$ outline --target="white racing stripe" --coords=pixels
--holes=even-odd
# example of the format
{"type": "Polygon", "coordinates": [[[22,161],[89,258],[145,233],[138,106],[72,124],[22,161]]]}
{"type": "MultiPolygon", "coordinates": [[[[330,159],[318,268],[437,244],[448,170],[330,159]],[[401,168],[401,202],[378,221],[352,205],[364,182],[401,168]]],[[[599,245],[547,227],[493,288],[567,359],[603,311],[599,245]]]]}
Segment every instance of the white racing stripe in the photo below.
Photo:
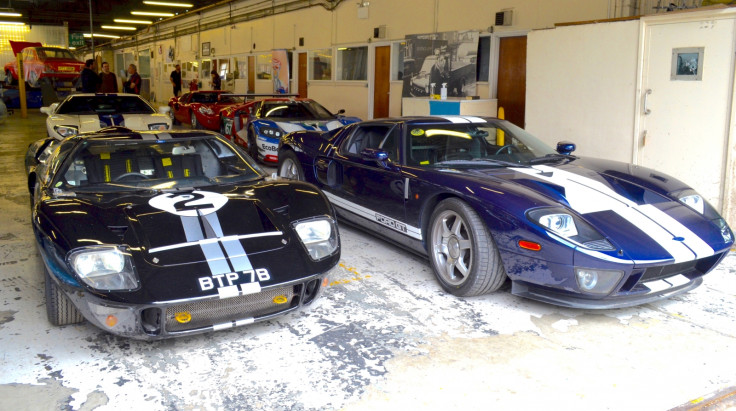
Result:
{"type": "Polygon", "coordinates": [[[686,227],[665,213],[651,205],[638,205],[634,202],[620,195],[602,183],[583,176],[548,166],[541,165],[530,168],[512,168],[512,170],[540,179],[565,188],[565,196],[571,208],[582,214],[609,210],[613,211],[637,227],[668,252],[674,259],[676,263],[688,261],[713,255],[714,251],[701,239],[686,227]],[[682,237],[684,241],[675,241],[674,237],[682,237]]]}
{"type": "Polygon", "coordinates": [[[351,212],[369,220],[376,222],[386,227],[416,239],[422,240],[421,228],[411,226],[402,221],[399,221],[387,216],[379,222],[379,217],[383,215],[370,209],[349,201],[330,193],[324,192],[330,201],[332,203],[336,206],[351,212]],[[389,225],[385,223],[385,219],[395,221],[401,225],[389,225]],[[402,225],[406,230],[399,229],[402,225]]]}

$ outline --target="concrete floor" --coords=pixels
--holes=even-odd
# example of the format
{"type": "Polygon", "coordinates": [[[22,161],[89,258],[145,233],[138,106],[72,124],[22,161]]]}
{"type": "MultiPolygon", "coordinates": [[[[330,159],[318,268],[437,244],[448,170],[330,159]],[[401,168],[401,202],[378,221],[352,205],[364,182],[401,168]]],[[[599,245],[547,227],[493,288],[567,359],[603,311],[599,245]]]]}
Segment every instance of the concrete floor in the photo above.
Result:
{"type": "Polygon", "coordinates": [[[28,119],[21,119],[19,112],[0,125],[0,373],[0,410],[232,409],[279,410],[344,409],[348,410],[399,409],[638,409],[736,409],[736,253],[732,252],[719,268],[707,276],[702,287],[669,300],[634,308],[600,311],[564,309],[511,296],[507,288],[488,296],[461,299],[445,294],[435,282],[429,264],[361,232],[342,225],[342,258],[322,299],[307,310],[264,323],[194,337],[154,342],[139,342],[114,337],[86,323],[58,328],[48,324],[44,307],[42,265],[33,240],[22,159],[28,143],[45,135],[44,116],[31,108],[28,119]]]}

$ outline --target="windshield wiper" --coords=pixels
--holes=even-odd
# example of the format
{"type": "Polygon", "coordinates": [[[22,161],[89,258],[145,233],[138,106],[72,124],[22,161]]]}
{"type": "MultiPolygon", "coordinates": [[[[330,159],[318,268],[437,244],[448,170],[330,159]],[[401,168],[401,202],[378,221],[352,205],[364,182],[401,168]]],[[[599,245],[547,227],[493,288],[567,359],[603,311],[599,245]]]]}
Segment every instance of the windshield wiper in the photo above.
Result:
{"type": "Polygon", "coordinates": [[[563,160],[572,160],[577,158],[576,156],[563,154],[554,153],[552,154],[548,154],[544,156],[534,158],[528,161],[530,165],[546,163],[552,163],[559,162],[563,160]]]}

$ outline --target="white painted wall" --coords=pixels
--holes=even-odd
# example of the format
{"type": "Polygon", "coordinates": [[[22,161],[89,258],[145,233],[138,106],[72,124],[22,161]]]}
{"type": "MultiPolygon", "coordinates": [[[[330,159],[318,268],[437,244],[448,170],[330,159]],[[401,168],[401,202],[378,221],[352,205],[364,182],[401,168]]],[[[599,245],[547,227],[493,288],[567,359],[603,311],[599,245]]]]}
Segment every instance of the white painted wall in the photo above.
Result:
{"type": "MultiPolygon", "coordinates": [[[[210,46],[216,50],[214,57],[261,53],[280,48],[304,51],[348,45],[367,45],[372,41],[373,27],[386,25],[386,42],[403,40],[407,34],[417,34],[444,31],[474,29],[483,32],[494,24],[495,13],[507,9],[512,10],[514,24],[509,27],[495,27],[496,32],[526,30],[553,26],[558,22],[607,18],[609,0],[524,0],[520,1],[498,0],[403,0],[399,1],[373,1],[368,8],[368,19],[359,19],[356,2],[344,1],[332,12],[320,6],[200,32],[178,38],[175,47],[177,61],[193,61],[204,58],[199,55],[202,42],[210,42],[210,46]],[[304,47],[298,46],[299,37],[304,37],[304,47]]],[[[335,105],[344,105],[361,117],[367,118],[372,111],[370,94],[358,90],[358,95],[365,95],[364,101],[357,102],[354,95],[344,96],[345,85],[340,82],[329,82],[318,85],[319,94],[336,97],[335,105]],[[334,88],[330,93],[324,94],[326,86],[334,88]]],[[[147,37],[153,39],[155,32],[162,33],[199,22],[205,24],[229,13],[229,6],[207,10],[200,15],[189,16],[163,23],[155,30],[139,33],[138,40],[145,43],[147,37]]],[[[167,70],[161,70],[152,87],[159,101],[166,101],[171,93],[167,70]]],[[[391,83],[390,111],[391,115],[400,115],[401,102],[400,83],[391,83]]],[[[232,4],[233,15],[253,10],[253,2],[244,1],[232,4]]],[[[479,84],[480,97],[490,97],[493,92],[488,85],[479,84]]],[[[162,67],[165,56],[156,54],[151,67],[162,67]]],[[[156,50],[159,44],[167,51],[174,40],[155,41],[156,50]]],[[[136,52],[131,47],[117,52],[136,52]]],[[[310,85],[309,96],[316,99],[310,85]]],[[[262,85],[257,85],[256,90],[263,90],[262,85]]],[[[143,44],[139,48],[149,47],[143,44]]]]}
{"type": "Polygon", "coordinates": [[[639,27],[639,20],[559,27],[555,29],[529,32],[527,55],[526,129],[549,144],[562,140],[568,140],[577,143],[577,154],[629,162],[632,158],[634,129],[639,27]]]}

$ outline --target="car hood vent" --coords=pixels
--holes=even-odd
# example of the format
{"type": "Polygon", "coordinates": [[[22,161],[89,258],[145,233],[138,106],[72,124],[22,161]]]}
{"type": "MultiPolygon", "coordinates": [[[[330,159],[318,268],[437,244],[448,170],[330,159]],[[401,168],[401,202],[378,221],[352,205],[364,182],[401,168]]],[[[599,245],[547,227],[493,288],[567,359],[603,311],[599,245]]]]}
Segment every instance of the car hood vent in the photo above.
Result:
{"type": "Polygon", "coordinates": [[[122,241],[128,229],[128,226],[107,226],[108,230],[119,237],[122,241]]]}

